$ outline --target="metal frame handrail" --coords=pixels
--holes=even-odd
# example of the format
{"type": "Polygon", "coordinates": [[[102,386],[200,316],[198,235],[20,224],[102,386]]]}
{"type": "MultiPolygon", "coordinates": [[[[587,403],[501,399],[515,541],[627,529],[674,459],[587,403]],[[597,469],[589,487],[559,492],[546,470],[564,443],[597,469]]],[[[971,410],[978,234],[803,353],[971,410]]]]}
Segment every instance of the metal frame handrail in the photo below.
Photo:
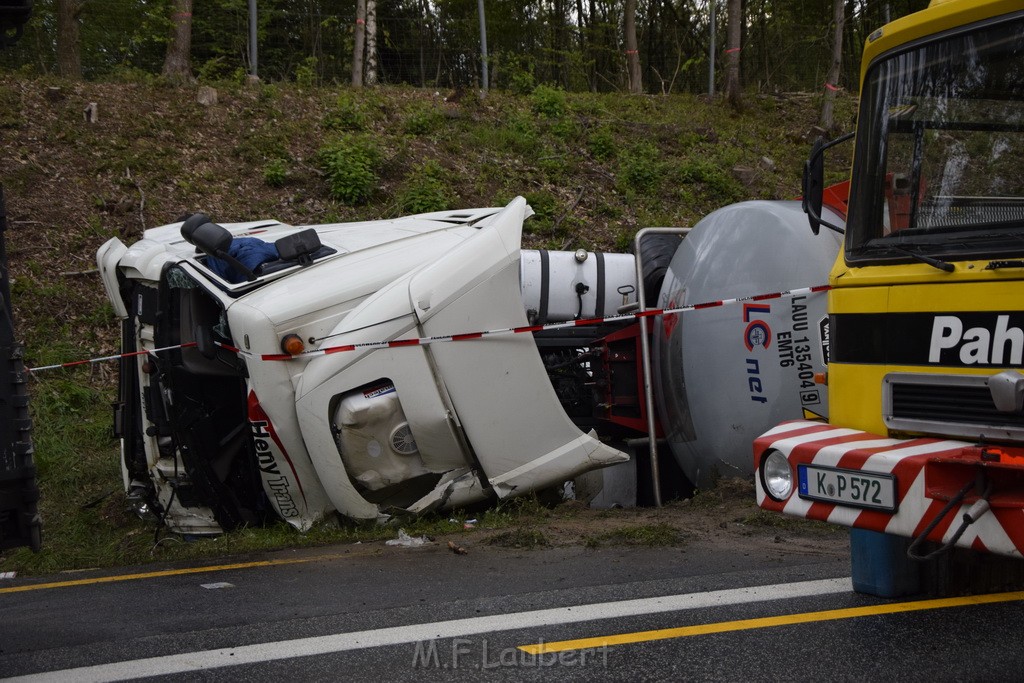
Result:
{"type": "MultiPolygon", "coordinates": [[[[640,322],[641,356],[643,374],[644,406],[646,412],[653,497],[655,506],[661,508],[660,472],[657,457],[657,441],[655,433],[653,396],[652,391],[650,348],[648,336],[647,317],[642,315],[638,318],[640,322]]],[[[643,279],[643,266],[641,256],[641,244],[644,237],[653,234],[675,234],[685,238],[692,228],[663,228],[645,228],[638,231],[635,237],[634,250],[637,277],[638,309],[641,314],[647,310],[645,302],[646,296],[643,279]]]]}

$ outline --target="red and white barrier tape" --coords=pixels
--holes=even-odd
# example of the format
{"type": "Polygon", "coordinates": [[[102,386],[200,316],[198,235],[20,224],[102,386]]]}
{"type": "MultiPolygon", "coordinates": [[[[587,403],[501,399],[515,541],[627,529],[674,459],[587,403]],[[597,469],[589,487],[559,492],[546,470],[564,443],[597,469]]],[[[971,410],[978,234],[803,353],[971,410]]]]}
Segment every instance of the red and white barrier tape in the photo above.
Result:
{"type": "Polygon", "coordinates": [[[66,368],[120,359],[152,354],[170,350],[195,347],[197,342],[190,342],[183,344],[170,346],[153,349],[112,355],[83,360],[37,367],[26,369],[32,373],[55,369],[66,368]]]}
{"type": "MultiPolygon", "coordinates": [[[[253,354],[225,344],[218,344],[224,349],[263,361],[284,361],[358,350],[420,346],[438,343],[465,341],[482,338],[595,325],[603,323],[653,317],[718,307],[743,302],[772,300],[792,296],[802,296],[829,291],[830,285],[816,286],[707,302],[666,309],[651,309],[639,312],[599,318],[592,318],[545,324],[503,328],[484,331],[377,342],[366,342],[328,347],[306,351],[298,355],[280,354],[253,354]]],[[[195,342],[184,344],[72,362],[28,369],[33,373],[47,370],[77,366],[196,346],[195,342]]]]}

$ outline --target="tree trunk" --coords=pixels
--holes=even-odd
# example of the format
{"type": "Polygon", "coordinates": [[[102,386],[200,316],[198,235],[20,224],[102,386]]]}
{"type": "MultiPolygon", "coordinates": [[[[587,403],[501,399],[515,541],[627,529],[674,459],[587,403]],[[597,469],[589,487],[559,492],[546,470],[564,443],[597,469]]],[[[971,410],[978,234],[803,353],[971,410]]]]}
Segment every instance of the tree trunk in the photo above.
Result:
{"type": "Polygon", "coordinates": [[[726,51],[727,55],[726,94],[730,105],[735,109],[740,109],[742,105],[740,82],[740,62],[742,11],[741,0],[728,0],[727,7],[728,18],[727,45],[726,51]]]}
{"type": "Polygon", "coordinates": [[[355,88],[361,88],[363,84],[363,70],[365,38],[366,10],[366,0],[357,0],[356,7],[356,17],[354,31],[354,41],[352,75],[352,86],[355,88]]]}
{"type": "Polygon", "coordinates": [[[422,29],[418,32],[419,36],[420,74],[420,87],[426,87],[425,41],[431,25],[429,9],[427,4],[427,0],[421,0],[421,14],[423,22],[422,29]]]}
{"type": "Polygon", "coordinates": [[[826,80],[823,104],[819,126],[827,131],[833,127],[833,112],[841,66],[845,14],[844,9],[844,0],[833,0],[833,39],[831,63],[826,80]]]}
{"type": "Polygon", "coordinates": [[[57,32],[57,65],[59,76],[78,79],[82,77],[80,46],[80,34],[79,17],[84,5],[83,0],[57,0],[56,6],[57,32]]]}
{"type": "Polygon", "coordinates": [[[190,51],[191,53],[192,13],[193,0],[174,0],[171,7],[171,31],[162,71],[162,75],[171,81],[180,83],[190,81],[192,77],[190,51]]]}
{"type": "Polygon", "coordinates": [[[366,74],[365,83],[369,86],[373,86],[377,84],[378,80],[377,70],[378,66],[376,36],[377,32],[376,7],[376,0],[366,0],[366,74]]]}
{"type": "Polygon", "coordinates": [[[629,92],[633,94],[642,94],[643,89],[636,30],[636,12],[637,0],[626,0],[625,5],[624,27],[629,81],[629,92]]]}
{"type": "Polygon", "coordinates": [[[596,92],[598,88],[598,82],[597,78],[598,68],[598,62],[594,46],[598,43],[597,16],[598,16],[595,8],[595,0],[589,0],[588,5],[588,28],[589,32],[588,39],[588,51],[586,54],[590,66],[589,75],[591,91],[596,92]]]}

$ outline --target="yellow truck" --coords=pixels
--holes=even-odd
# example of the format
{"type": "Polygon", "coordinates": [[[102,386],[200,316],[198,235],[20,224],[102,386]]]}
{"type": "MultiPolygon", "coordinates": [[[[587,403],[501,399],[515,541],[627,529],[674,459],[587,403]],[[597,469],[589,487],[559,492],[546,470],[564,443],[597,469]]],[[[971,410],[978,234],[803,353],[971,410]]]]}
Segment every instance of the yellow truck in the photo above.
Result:
{"type": "Polygon", "coordinates": [[[855,589],[884,596],[917,591],[921,574],[912,559],[967,557],[960,563],[986,563],[995,555],[1020,559],[1024,550],[1024,5],[1018,0],[936,0],[925,10],[890,23],[869,36],[864,51],[853,166],[846,198],[825,191],[824,205],[846,214],[845,226],[822,220],[821,151],[809,161],[805,175],[805,202],[813,229],[845,230],[844,245],[830,274],[827,375],[829,422],[799,420],[778,425],[755,440],[754,453],[758,502],[763,509],[852,527],[855,589]]]}

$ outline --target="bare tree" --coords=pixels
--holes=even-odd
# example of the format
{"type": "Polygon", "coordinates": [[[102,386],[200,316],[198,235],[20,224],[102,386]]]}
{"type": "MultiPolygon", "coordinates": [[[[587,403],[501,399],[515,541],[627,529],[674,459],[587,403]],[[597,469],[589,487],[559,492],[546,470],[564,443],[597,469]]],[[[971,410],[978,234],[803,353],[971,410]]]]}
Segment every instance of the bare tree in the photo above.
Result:
{"type": "Polygon", "coordinates": [[[727,49],[726,94],[729,102],[735,110],[742,107],[742,103],[740,83],[740,63],[742,12],[742,0],[728,0],[727,5],[727,49]]]}
{"type": "Polygon", "coordinates": [[[636,30],[636,16],[637,0],[625,0],[624,27],[629,84],[629,91],[633,94],[641,94],[643,91],[642,76],[638,51],[638,46],[636,30]]]}
{"type": "Polygon", "coordinates": [[[81,78],[82,74],[81,65],[80,40],[80,15],[85,6],[87,0],[57,0],[56,7],[57,31],[57,63],[58,73],[62,76],[72,78],[81,78]]]}
{"type": "Polygon", "coordinates": [[[376,0],[366,0],[366,36],[365,40],[366,48],[366,72],[365,83],[369,86],[373,86],[377,84],[377,51],[376,38],[377,32],[376,9],[376,0]]]}
{"type": "Polygon", "coordinates": [[[186,82],[192,80],[191,61],[192,14],[193,0],[173,0],[171,7],[171,31],[161,75],[174,82],[186,82]]]}
{"type": "Polygon", "coordinates": [[[833,0],[833,31],[832,58],[825,85],[825,90],[820,122],[820,127],[829,131],[833,125],[833,116],[837,87],[841,66],[844,24],[845,23],[844,0],[833,0]]]}
{"type": "Polygon", "coordinates": [[[352,67],[352,86],[360,89],[363,85],[363,72],[365,41],[366,13],[366,0],[357,0],[356,7],[356,17],[354,31],[353,66],[352,67]]]}

